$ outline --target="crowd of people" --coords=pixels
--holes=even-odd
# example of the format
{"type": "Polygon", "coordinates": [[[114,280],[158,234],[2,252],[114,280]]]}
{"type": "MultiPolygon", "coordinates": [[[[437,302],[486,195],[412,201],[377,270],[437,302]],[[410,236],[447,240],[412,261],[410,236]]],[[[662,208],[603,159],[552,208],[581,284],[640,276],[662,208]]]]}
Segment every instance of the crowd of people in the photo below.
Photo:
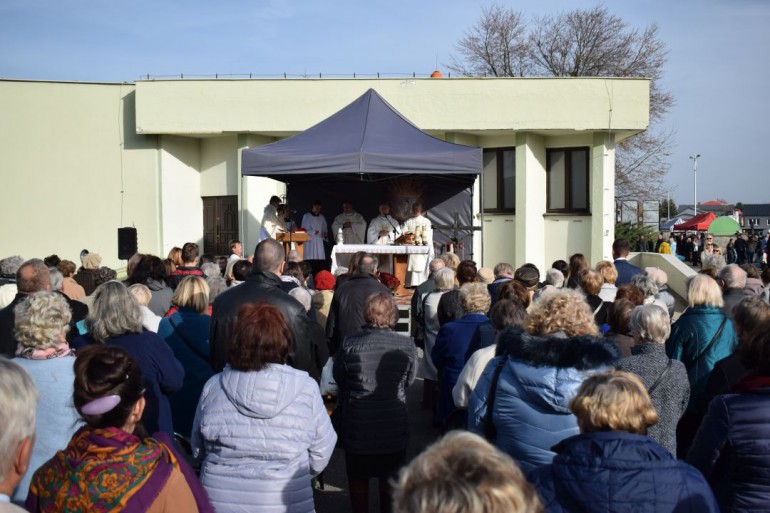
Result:
{"type": "MultiPolygon", "coordinates": [[[[338,447],[343,450],[352,511],[368,511],[371,479],[376,479],[381,511],[425,512],[432,511],[763,511],[770,498],[770,422],[763,413],[770,399],[770,274],[749,263],[728,264],[722,255],[709,254],[687,287],[686,308],[678,317],[665,272],[657,268],[638,269],[629,262],[630,243],[619,239],[613,246],[613,259],[592,264],[580,253],[555,262],[543,274],[536,266],[501,263],[490,269],[448,253],[428,262],[428,278],[412,290],[413,333],[397,333],[398,307],[392,291],[380,279],[378,255],[360,252],[336,275],[313,267],[268,236],[246,260],[240,240],[230,242],[230,256],[201,255],[195,242],[173,249],[166,258],[142,253],[130,258],[124,281],[94,253],[82,252],[79,265],[52,255],[43,260],[0,259],[0,412],[0,512],[8,501],[30,511],[315,511],[313,488],[338,447]],[[422,380],[422,405],[432,412],[433,424],[449,433],[410,462],[406,457],[410,439],[407,389],[422,380]]],[[[388,212],[381,210],[382,226],[371,235],[388,239],[388,212]]]]}
{"type": "Polygon", "coordinates": [[[641,234],[634,247],[636,252],[651,252],[676,255],[681,259],[697,266],[702,265],[704,258],[714,254],[723,256],[727,263],[748,264],[753,264],[760,268],[766,267],[770,259],[770,249],[767,244],[770,239],[770,231],[757,235],[752,234],[746,235],[741,232],[735,233],[734,237],[720,237],[727,240],[722,248],[713,234],[705,232],[698,232],[694,234],[672,233],[666,238],[661,232],[658,236],[656,241],[641,234]]]}

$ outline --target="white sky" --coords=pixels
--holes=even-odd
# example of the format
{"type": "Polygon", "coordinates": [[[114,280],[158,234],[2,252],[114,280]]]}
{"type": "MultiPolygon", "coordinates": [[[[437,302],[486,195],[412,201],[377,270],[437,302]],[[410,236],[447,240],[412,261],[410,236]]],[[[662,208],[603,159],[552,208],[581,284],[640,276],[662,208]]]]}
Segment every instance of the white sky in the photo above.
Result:
{"type": "MultiPolygon", "coordinates": [[[[127,3],[98,0],[0,0],[0,77],[17,79],[132,82],[142,75],[206,75],[247,74],[275,76],[285,72],[293,75],[410,74],[428,74],[437,67],[444,72],[459,38],[478,18],[485,3],[466,0],[379,1],[255,0],[202,1],[136,0],[127,3]]],[[[666,126],[673,129],[671,168],[667,182],[677,203],[693,203],[693,175],[689,155],[701,153],[698,169],[698,201],[721,198],[731,202],[770,202],[764,181],[769,171],[761,122],[770,118],[770,0],[611,0],[603,4],[638,28],[656,22],[670,52],[662,86],[674,94],[676,104],[666,118],[666,126]]],[[[598,4],[579,0],[545,0],[525,2],[501,2],[519,9],[528,17],[598,4]]]]}

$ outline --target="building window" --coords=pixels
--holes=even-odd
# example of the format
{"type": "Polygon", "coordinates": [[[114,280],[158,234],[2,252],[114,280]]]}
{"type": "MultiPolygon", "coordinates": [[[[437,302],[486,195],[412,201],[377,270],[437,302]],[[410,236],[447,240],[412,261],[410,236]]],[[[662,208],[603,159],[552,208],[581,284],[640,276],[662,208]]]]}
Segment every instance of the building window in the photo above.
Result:
{"type": "Polygon", "coordinates": [[[568,213],[578,212],[583,213],[588,213],[590,208],[589,199],[589,148],[562,148],[547,150],[547,211],[557,213],[563,212],[568,213]]]}
{"type": "Polygon", "coordinates": [[[515,197],[516,191],[515,187],[516,171],[515,148],[498,148],[496,149],[485,149],[483,154],[484,206],[484,212],[500,212],[513,213],[515,209],[515,197]]]}

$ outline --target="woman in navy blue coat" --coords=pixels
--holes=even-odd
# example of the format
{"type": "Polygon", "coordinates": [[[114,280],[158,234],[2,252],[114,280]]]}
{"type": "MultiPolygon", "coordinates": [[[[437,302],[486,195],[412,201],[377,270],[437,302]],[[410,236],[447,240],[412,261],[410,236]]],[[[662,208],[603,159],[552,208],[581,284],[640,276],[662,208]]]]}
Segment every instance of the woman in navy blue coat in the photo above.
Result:
{"type": "Polygon", "coordinates": [[[466,283],[460,289],[460,294],[464,315],[457,320],[442,325],[438,333],[431,355],[432,360],[438,372],[439,384],[439,396],[436,419],[442,425],[455,407],[452,391],[465,364],[465,355],[479,325],[490,322],[486,314],[492,302],[486,286],[479,283],[466,283]]]}
{"type": "Polygon", "coordinates": [[[183,383],[184,369],[167,344],[156,334],[143,329],[141,310],[124,285],[117,281],[109,281],[99,286],[94,294],[93,305],[86,319],[87,335],[76,338],[72,345],[76,349],[89,344],[100,343],[122,347],[136,360],[141,369],[144,382],[146,405],[142,419],[142,424],[149,434],[161,431],[173,437],[172,416],[168,396],[180,389],[183,383]]]}
{"type": "Polygon", "coordinates": [[[204,386],[214,372],[209,359],[209,338],[210,318],[208,314],[209,298],[209,287],[205,279],[198,276],[186,276],[180,283],[174,293],[171,304],[178,309],[172,315],[161,320],[158,329],[158,335],[164,339],[184,368],[185,373],[183,386],[169,398],[173,418],[174,431],[186,437],[190,437],[197,405],[204,386]]]}
{"type": "Polygon", "coordinates": [[[770,421],[767,414],[770,409],[770,323],[766,322],[746,340],[742,340],[738,350],[741,361],[749,371],[732,388],[730,393],[716,396],[711,403],[689,451],[687,461],[703,472],[713,487],[722,510],[726,512],[744,512],[767,511],[770,506],[770,421]]]}
{"type": "Polygon", "coordinates": [[[707,513],[720,511],[707,483],[696,469],[681,461],[674,459],[670,453],[646,436],[647,428],[657,422],[658,416],[642,382],[633,374],[617,371],[611,371],[586,378],[577,394],[570,402],[570,408],[577,418],[581,434],[565,439],[554,447],[557,453],[552,463],[541,467],[530,473],[529,478],[539,492],[547,513],[565,512],[598,513],[625,511],[658,513],[675,512],[707,513]]]}

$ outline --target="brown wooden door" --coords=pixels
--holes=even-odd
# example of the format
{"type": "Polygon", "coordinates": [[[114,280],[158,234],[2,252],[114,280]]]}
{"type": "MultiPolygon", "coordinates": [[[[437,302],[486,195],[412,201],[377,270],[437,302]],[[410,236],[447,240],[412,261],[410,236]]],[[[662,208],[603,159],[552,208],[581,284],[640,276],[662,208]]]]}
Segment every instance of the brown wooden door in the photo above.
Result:
{"type": "Polygon", "coordinates": [[[238,238],[238,196],[218,196],[216,197],[203,197],[203,219],[204,223],[203,252],[218,255],[229,255],[229,241],[238,238]]]}

